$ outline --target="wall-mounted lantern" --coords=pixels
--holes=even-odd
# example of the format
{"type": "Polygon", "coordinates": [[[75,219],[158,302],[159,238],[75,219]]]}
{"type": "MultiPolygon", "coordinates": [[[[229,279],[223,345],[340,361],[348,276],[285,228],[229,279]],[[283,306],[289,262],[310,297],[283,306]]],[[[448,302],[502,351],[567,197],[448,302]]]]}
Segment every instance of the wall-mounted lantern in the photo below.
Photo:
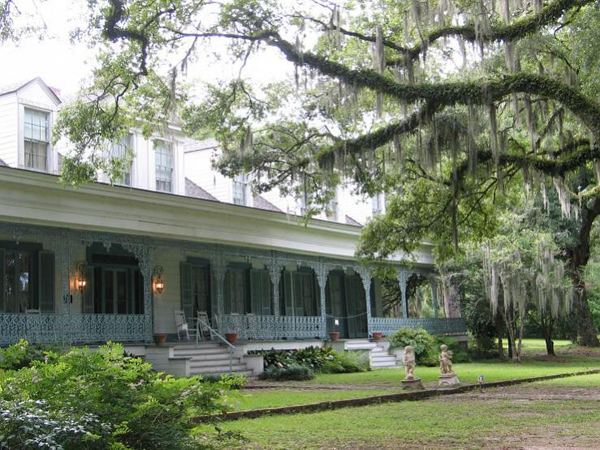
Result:
{"type": "Polygon", "coordinates": [[[77,271],[76,286],[78,290],[82,293],[83,293],[87,285],[87,281],[85,278],[85,269],[86,265],[85,262],[80,262],[78,263],[77,264],[77,271]]]}
{"type": "Polygon", "coordinates": [[[163,279],[162,281],[163,267],[159,265],[154,268],[153,276],[153,280],[154,290],[156,293],[160,294],[163,292],[165,285],[163,279]]]}

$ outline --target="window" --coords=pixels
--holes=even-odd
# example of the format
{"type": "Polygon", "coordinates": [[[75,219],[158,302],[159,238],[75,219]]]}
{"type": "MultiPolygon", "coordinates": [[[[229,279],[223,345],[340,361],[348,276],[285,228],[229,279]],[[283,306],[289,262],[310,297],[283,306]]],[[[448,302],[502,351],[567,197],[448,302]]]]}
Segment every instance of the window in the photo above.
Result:
{"type": "Polygon", "coordinates": [[[247,205],[247,192],[248,178],[246,174],[240,174],[235,176],[233,183],[233,200],[234,204],[241,205],[247,205]]]}
{"type": "Polygon", "coordinates": [[[118,143],[111,144],[109,152],[110,154],[110,158],[117,160],[124,164],[123,170],[124,169],[122,178],[116,181],[118,185],[119,184],[127,186],[131,186],[132,161],[125,161],[125,158],[129,159],[128,150],[132,149],[132,135],[127,135],[121,139],[118,143]]]}
{"type": "Polygon", "coordinates": [[[22,246],[10,244],[0,248],[0,311],[8,313],[24,313],[28,310],[34,309],[46,312],[54,312],[54,253],[37,249],[35,245],[22,246]]]}
{"type": "Polygon", "coordinates": [[[155,141],[156,179],[156,191],[172,192],[173,186],[172,187],[173,167],[173,155],[171,145],[163,141],[155,141]]]}
{"type": "Polygon", "coordinates": [[[327,210],[327,216],[330,220],[337,221],[338,219],[338,207],[337,192],[332,199],[328,201],[327,210]]]}
{"type": "Polygon", "coordinates": [[[48,170],[49,125],[49,114],[41,111],[25,108],[24,111],[24,163],[25,167],[46,171],[48,170]]]}
{"type": "Polygon", "coordinates": [[[379,192],[375,194],[372,198],[372,211],[373,215],[377,215],[382,213],[385,212],[385,198],[384,193],[379,192]]]}

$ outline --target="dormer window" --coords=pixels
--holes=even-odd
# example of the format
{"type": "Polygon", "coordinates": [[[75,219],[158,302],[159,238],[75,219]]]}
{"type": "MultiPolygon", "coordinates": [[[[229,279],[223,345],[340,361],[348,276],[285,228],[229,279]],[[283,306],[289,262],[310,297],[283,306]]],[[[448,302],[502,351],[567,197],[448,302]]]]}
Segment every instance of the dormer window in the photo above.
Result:
{"type": "Polygon", "coordinates": [[[49,113],[33,109],[25,108],[24,111],[24,166],[28,168],[44,171],[48,170],[49,127],[49,113]]]}
{"type": "MultiPolygon", "coordinates": [[[[128,149],[132,148],[132,135],[126,135],[117,143],[111,144],[110,149],[110,156],[113,158],[122,160],[126,157],[128,149]]],[[[132,180],[132,162],[129,162],[124,168],[124,172],[122,178],[115,183],[126,186],[131,186],[132,180]]]]}
{"type": "Polygon", "coordinates": [[[375,194],[372,198],[372,212],[374,216],[385,212],[385,198],[384,193],[380,192],[375,194]]]}
{"type": "Polygon", "coordinates": [[[235,176],[233,183],[233,203],[239,205],[247,206],[247,194],[248,176],[245,174],[240,174],[235,176]]]}
{"type": "Polygon", "coordinates": [[[336,192],[333,198],[329,200],[327,207],[327,212],[326,214],[328,219],[335,221],[339,220],[338,219],[338,207],[337,192],[336,192]]]}
{"type": "Polygon", "coordinates": [[[171,145],[169,143],[162,141],[155,141],[155,159],[156,163],[155,167],[156,177],[156,190],[164,192],[172,192],[173,188],[173,154],[171,145]]]}

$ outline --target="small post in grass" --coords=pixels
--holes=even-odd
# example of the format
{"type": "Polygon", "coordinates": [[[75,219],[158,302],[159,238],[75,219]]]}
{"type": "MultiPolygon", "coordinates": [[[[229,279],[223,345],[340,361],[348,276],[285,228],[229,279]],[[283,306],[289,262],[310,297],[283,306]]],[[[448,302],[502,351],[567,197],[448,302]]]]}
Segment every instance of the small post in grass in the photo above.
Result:
{"type": "Polygon", "coordinates": [[[482,375],[481,374],[478,378],[479,388],[480,386],[480,391],[483,392],[483,388],[484,376],[482,375]]]}

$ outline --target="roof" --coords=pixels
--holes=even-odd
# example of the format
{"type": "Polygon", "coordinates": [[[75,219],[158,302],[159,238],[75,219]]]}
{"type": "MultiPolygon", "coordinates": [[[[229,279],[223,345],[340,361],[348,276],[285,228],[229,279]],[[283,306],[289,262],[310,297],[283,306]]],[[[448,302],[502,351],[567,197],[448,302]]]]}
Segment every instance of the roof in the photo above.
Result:
{"type": "Polygon", "coordinates": [[[261,209],[273,211],[278,212],[283,212],[283,211],[267,200],[263,197],[259,195],[255,195],[253,203],[253,207],[261,209]]]}
{"type": "Polygon", "coordinates": [[[196,184],[188,178],[186,176],[185,181],[185,195],[189,197],[199,198],[204,200],[217,201],[218,203],[218,199],[196,184]]]}
{"type": "Polygon", "coordinates": [[[217,149],[219,145],[217,140],[213,138],[210,138],[202,140],[197,140],[189,138],[184,141],[184,152],[191,152],[212,149],[217,149]]]}
{"type": "Polygon", "coordinates": [[[349,225],[357,226],[362,227],[362,224],[357,221],[348,215],[346,215],[345,218],[345,223],[349,225]]]}
{"type": "Polygon", "coordinates": [[[54,97],[57,103],[62,103],[60,96],[59,98],[60,91],[59,89],[48,86],[40,77],[36,77],[27,81],[22,80],[5,85],[0,87],[0,96],[16,92],[25,87],[35,82],[40,83],[48,92],[48,93],[54,97]]]}

